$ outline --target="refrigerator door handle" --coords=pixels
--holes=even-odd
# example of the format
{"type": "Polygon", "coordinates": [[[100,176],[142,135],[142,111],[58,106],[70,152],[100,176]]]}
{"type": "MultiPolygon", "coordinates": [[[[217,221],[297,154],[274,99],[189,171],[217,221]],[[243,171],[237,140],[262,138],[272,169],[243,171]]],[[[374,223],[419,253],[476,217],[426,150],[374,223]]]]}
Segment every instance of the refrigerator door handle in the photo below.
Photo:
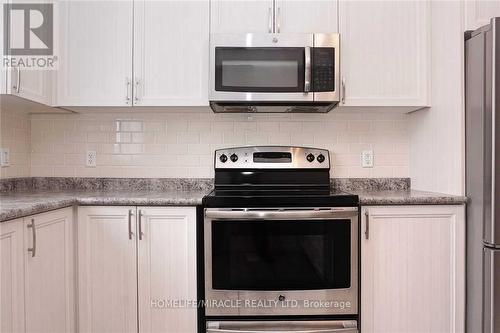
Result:
{"type": "Polygon", "coordinates": [[[485,54],[485,73],[484,130],[485,134],[484,179],[485,188],[484,197],[484,217],[483,240],[487,246],[496,247],[500,247],[500,205],[495,205],[500,198],[500,177],[496,175],[498,166],[500,165],[500,101],[500,68],[497,68],[500,57],[500,18],[493,18],[491,22],[491,29],[485,31],[487,51],[485,54]],[[491,72],[491,76],[487,74],[491,72]]]}
{"type": "Polygon", "coordinates": [[[500,68],[497,68],[500,57],[500,18],[496,18],[492,19],[493,33],[493,39],[492,43],[493,47],[492,64],[493,75],[492,90],[492,111],[492,163],[491,167],[492,187],[491,216],[492,222],[491,229],[491,244],[495,247],[500,248],[500,205],[497,204],[500,199],[500,176],[498,176],[498,167],[500,167],[500,93],[500,68]]]}
{"type": "Polygon", "coordinates": [[[496,250],[491,248],[484,248],[483,253],[484,272],[483,279],[484,293],[483,297],[484,303],[484,318],[483,322],[484,324],[484,333],[493,333],[500,332],[500,250],[496,250]]]}

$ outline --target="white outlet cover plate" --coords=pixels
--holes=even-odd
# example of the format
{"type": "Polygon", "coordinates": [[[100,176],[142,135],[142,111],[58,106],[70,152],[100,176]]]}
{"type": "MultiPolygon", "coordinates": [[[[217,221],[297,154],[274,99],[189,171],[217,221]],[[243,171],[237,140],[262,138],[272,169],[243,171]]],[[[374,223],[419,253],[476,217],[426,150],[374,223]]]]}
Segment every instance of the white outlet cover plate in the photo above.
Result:
{"type": "Polygon", "coordinates": [[[361,158],[361,163],[363,168],[373,168],[374,164],[374,158],[373,151],[371,150],[364,150],[366,151],[362,151],[361,158]]]}
{"type": "Polygon", "coordinates": [[[3,167],[9,167],[10,165],[10,149],[8,148],[0,148],[0,166],[3,167]]]}
{"type": "Polygon", "coordinates": [[[96,151],[87,151],[86,156],[86,166],[89,167],[96,167],[96,151]]]}

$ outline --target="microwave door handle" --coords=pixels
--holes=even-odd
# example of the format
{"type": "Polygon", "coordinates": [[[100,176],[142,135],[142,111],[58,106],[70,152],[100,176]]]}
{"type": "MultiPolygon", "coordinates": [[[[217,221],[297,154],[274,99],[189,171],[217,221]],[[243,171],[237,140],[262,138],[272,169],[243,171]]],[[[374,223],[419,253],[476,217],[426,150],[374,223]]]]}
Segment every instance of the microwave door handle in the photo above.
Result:
{"type": "Polygon", "coordinates": [[[304,81],[304,92],[306,93],[310,92],[311,82],[311,47],[305,47],[305,60],[304,81]]]}

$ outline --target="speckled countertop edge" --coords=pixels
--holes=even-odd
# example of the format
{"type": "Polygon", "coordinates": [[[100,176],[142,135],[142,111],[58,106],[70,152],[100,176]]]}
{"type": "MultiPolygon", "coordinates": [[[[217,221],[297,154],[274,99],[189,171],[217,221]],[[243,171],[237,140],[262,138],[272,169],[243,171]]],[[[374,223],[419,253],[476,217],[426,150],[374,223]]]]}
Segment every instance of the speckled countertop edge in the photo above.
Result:
{"type": "MultiPolygon", "coordinates": [[[[115,179],[94,179],[84,180],[77,178],[68,179],[64,178],[32,178],[28,180],[21,180],[22,187],[11,186],[10,190],[0,194],[0,222],[6,221],[75,205],[107,205],[196,206],[201,204],[203,196],[209,193],[213,184],[211,179],[165,179],[153,180],[135,179],[131,180],[115,179]]],[[[458,205],[466,203],[467,199],[462,196],[456,196],[431,192],[413,190],[409,189],[410,181],[406,178],[397,178],[393,179],[331,179],[332,188],[358,195],[362,206],[381,205],[458,205]]]]}
{"type": "Polygon", "coordinates": [[[201,204],[203,196],[207,194],[208,190],[164,190],[162,191],[118,191],[114,192],[68,191],[43,191],[21,192],[0,195],[0,222],[6,221],[75,205],[110,205],[123,206],[127,205],[136,206],[196,206],[201,204]]]}
{"type": "Polygon", "coordinates": [[[464,196],[459,196],[423,191],[407,189],[409,190],[402,190],[396,191],[392,190],[366,191],[361,190],[351,192],[354,194],[358,194],[361,206],[386,205],[461,205],[467,203],[467,198],[464,196]]]}

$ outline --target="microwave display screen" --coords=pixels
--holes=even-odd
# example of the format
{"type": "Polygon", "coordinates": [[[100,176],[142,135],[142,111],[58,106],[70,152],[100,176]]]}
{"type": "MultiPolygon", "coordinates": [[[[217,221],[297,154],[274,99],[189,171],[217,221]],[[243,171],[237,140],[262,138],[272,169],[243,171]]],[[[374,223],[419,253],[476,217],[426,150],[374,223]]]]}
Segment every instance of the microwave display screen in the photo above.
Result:
{"type": "Polygon", "coordinates": [[[240,92],[302,92],[304,88],[304,48],[295,47],[216,47],[215,52],[215,91],[240,92]]]}

